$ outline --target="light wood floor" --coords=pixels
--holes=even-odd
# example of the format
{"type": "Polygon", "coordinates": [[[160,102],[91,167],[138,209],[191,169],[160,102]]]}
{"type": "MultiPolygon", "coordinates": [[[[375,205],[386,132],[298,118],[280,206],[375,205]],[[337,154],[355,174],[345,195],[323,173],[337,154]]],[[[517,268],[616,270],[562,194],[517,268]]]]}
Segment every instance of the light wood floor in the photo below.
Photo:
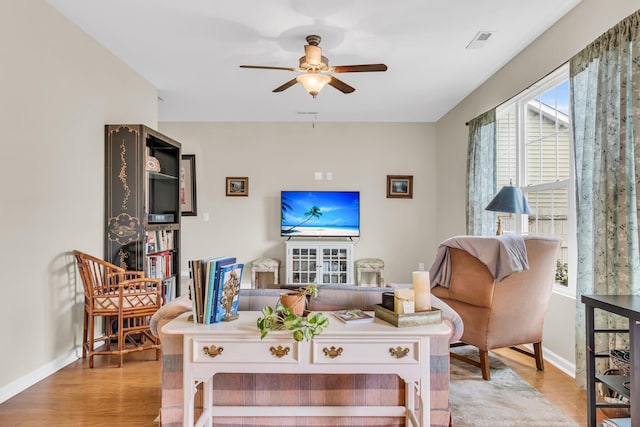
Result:
{"type": "MultiPolygon", "coordinates": [[[[103,426],[158,427],[154,421],[160,405],[160,362],[153,360],[154,351],[126,355],[123,368],[117,368],[115,357],[111,362],[108,357],[95,357],[95,369],[89,369],[86,361],[76,361],[9,400],[0,405],[0,426],[55,426],[66,427],[87,426],[96,427],[103,426]]],[[[560,409],[570,416],[581,426],[586,426],[586,392],[575,385],[574,380],[550,364],[545,364],[545,371],[536,371],[533,359],[510,350],[505,349],[494,352],[510,367],[544,395],[560,409]]],[[[609,412],[597,414],[599,421],[606,416],[628,416],[609,412]]]]}
{"type": "MultiPolygon", "coordinates": [[[[587,407],[586,390],[577,387],[573,378],[567,375],[549,363],[545,363],[545,371],[535,370],[535,359],[509,349],[501,349],[493,352],[507,365],[533,386],[558,408],[571,417],[581,426],[587,426],[587,407]]],[[[599,409],[596,415],[598,423],[606,418],[623,417],[629,417],[628,410],[609,409],[605,412],[599,409]]]]}

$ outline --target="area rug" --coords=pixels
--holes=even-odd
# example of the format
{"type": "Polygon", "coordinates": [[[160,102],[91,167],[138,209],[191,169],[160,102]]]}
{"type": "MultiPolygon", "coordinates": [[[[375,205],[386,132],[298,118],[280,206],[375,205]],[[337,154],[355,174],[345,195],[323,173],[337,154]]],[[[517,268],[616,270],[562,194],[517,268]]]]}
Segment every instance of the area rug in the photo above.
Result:
{"type": "MultiPolygon", "coordinates": [[[[473,427],[480,426],[503,427],[579,427],[574,421],[557,408],[540,393],[490,352],[491,381],[482,380],[480,369],[455,359],[451,359],[450,403],[455,427],[473,427]]],[[[477,351],[469,346],[451,349],[457,353],[478,360],[477,351]]]]}

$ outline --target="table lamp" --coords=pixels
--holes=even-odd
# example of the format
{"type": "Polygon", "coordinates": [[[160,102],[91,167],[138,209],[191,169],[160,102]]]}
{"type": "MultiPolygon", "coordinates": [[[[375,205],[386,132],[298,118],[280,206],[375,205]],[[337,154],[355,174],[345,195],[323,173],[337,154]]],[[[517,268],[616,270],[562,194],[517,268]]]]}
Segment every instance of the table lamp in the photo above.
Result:
{"type": "Polygon", "coordinates": [[[530,208],[524,195],[519,187],[508,185],[510,186],[504,186],[487,206],[484,210],[507,213],[507,215],[498,215],[498,227],[496,235],[503,235],[502,224],[502,219],[505,217],[511,217],[512,213],[525,214],[529,215],[533,213],[530,208]]]}

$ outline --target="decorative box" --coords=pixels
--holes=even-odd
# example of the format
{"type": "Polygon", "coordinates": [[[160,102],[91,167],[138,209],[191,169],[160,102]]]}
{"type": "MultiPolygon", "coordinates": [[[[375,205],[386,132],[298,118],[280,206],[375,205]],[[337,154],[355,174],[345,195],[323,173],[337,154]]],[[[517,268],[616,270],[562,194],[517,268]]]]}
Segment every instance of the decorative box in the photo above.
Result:
{"type": "Polygon", "coordinates": [[[393,310],[394,306],[394,302],[395,296],[394,292],[383,292],[382,295],[382,303],[381,305],[385,308],[389,310],[393,310]]]}
{"type": "Polygon", "coordinates": [[[406,327],[441,323],[442,319],[442,311],[434,306],[431,310],[427,311],[405,314],[398,314],[379,304],[375,306],[375,317],[385,321],[397,327],[406,327]]]}

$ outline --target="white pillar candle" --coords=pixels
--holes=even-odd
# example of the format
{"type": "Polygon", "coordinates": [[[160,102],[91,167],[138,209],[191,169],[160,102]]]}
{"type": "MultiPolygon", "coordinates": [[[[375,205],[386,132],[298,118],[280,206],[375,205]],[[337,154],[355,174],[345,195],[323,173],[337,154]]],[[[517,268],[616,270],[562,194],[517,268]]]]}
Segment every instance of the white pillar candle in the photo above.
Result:
{"type": "Polygon", "coordinates": [[[431,310],[430,280],[428,271],[415,271],[412,276],[413,282],[415,308],[416,312],[431,310]]]}

